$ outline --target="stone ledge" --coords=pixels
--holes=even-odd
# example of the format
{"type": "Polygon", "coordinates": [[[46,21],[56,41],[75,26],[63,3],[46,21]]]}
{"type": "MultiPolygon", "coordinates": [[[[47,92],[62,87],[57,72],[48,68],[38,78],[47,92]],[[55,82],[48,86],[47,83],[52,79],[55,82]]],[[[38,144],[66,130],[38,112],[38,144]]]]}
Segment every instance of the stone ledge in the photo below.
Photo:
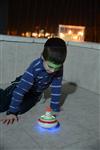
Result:
{"type": "MultiPolygon", "coordinates": [[[[14,36],[4,35],[0,35],[0,41],[15,42],[24,42],[28,43],[26,42],[31,43],[37,43],[41,44],[39,43],[44,44],[45,43],[47,39],[45,38],[46,39],[42,38],[36,38],[28,37],[30,38],[26,37],[14,36]]],[[[73,46],[78,47],[88,48],[98,50],[100,51],[100,44],[91,42],[74,42],[68,41],[65,43],[69,46],[73,46]]]]}

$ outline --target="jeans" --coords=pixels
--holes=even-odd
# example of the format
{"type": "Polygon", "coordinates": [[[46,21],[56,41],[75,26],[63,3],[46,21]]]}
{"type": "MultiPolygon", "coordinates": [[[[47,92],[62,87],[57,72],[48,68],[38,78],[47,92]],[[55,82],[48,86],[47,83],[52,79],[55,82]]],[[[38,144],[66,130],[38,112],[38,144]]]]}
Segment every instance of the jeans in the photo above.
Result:
{"type": "MultiPolygon", "coordinates": [[[[24,95],[22,102],[20,105],[20,110],[19,114],[22,114],[30,110],[36,103],[40,101],[41,97],[42,94],[40,93],[33,92],[34,90],[32,89],[24,95]]],[[[4,90],[2,89],[0,89],[0,112],[4,112],[8,110],[11,102],[13,90],[14,90],[16,86],[16,82],[13,82],[11,85],[4,90]]]]}

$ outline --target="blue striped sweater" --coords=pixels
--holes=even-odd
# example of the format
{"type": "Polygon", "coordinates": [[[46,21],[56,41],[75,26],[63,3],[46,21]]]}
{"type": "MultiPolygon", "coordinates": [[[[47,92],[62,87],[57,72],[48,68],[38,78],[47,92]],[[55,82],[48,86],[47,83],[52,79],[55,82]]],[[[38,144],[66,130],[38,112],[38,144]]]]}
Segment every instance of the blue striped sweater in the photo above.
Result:
{"type": "Polygon", "coordinates": [[[51,108],[55,111],[59,111],[59,105],[61,93],[61,88],[63,73],[63,67],[58,71],[50,74],[46,72],[46,71],[43,64],[43,59],[40,57],[32,62],[31,64],[25,72],[22,77],[20,81],[14,91],[13,91],[11,103],[9,107],[9,111],[13,113],[15,113],[19,112],[20,104],[22,103],[24,95],[32,88],[37,94],[38,96],[38,93],[41,93],[50,86],[51,88],[51,100],[50,104],[51,108]]]}

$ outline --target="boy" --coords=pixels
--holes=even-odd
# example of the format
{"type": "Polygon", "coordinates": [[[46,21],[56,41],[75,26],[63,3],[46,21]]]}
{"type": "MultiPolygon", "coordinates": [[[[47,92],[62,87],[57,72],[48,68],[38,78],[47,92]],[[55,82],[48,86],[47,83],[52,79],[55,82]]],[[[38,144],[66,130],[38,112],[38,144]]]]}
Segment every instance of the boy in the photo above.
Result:
{"type": "Polygon", "coordinates": [[[5,90],[1,90],[0,99],[0,112],[8,111],[7,112],[7,114],[5,118],[1,120],[4,123],[8,125],[8,124],[12,124],[16,121],[18,121],[18,114],[22,114],[28,111],[29,110],[39,101],[44,90],[47,89],[51,84],[51,101],[50,105],[51,109],[55,112],[59,112],[60,110],[60,105],[61,85],[63,74],[63,64],[65,60],[67,52],[66,44],[62,39],[58,38],[51,38],[46,41],[41,57],[33,61],[31,64],[22,76],[18,78],[17,79],[18,82],[13,84],[5,90]]]}

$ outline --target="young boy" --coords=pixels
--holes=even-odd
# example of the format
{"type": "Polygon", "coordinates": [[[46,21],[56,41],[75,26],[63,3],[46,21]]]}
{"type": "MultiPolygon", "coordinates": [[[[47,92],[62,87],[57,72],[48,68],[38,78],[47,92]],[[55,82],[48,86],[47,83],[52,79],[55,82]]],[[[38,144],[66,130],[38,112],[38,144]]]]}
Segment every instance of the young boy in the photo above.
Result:
{"type": "Polygon", "coordinates": [[[26,71],[25,72],[21,77],[17,78],[16,82],[14,83],[9,87],[3,91],[4,90],[1,90],[0,95],[0,112],[8,111],[7,112],[7,114],[5,118],[1,120],[4,123],[8,125],[9,124],[13,124],[13,122],[18,121],[18,114],[22,114],[28,111],[29,110],[39,101],[44,90],[47,89],[51,84],[51,100],[50,105],[51,109],[55,112],[59,112],[60,110],[60,105],[61,85],[63,74],[63,64],[65,60],[67,52],[66,44],[62,39],[58,38],[51,38],[46,41],[41,57],[33,61],[26,71]]]}

